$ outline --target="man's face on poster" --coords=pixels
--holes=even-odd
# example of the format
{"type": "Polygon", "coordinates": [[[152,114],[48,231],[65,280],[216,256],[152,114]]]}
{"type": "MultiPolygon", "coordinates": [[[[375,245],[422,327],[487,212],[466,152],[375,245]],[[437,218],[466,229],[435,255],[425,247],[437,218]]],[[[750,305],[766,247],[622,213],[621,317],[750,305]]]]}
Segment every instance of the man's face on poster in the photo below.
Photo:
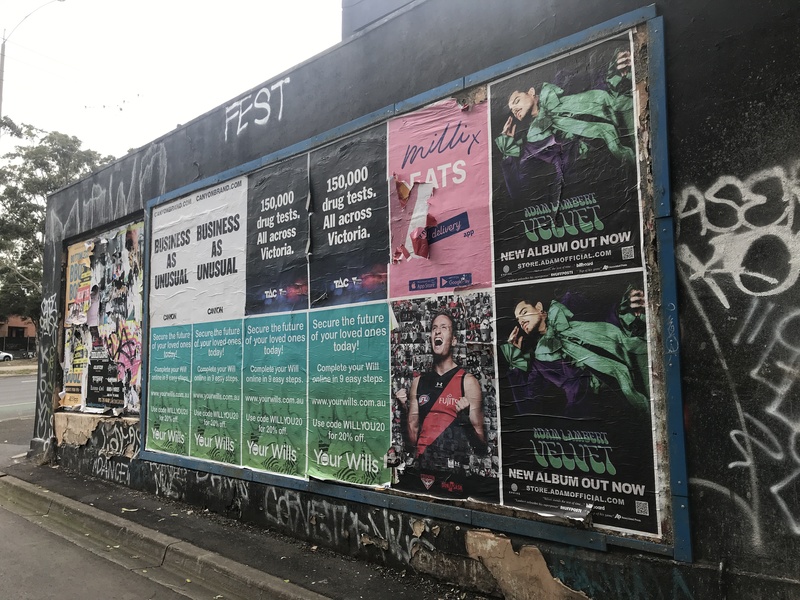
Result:
{"type": "Polygon", "coordinates": [[[444,358],[450,356],[452,351],[453,331],[452,322],[447,316],[439,315],[434,320],[432,324],[431,335],[431,345],[434,358],[444,358]]]}
{"type": "Polygon", "coordinates": [[[542,303],[538,301],[535,306],[527,302],[519,302],[515,308],[514,314],[519,326],[525,334],[529,334],[535,331],[542,333],[543,324],[545,323],[545,315],[542,303]]]}
{"type": "Polygon", "coordinates": [[[514,91],[509,98],[508,107],[512,114],[518,121],[522,121],[527,115],[531,113],[536,102],[536,97],[533,89],[526,92],[522,91],[514,91]]]}

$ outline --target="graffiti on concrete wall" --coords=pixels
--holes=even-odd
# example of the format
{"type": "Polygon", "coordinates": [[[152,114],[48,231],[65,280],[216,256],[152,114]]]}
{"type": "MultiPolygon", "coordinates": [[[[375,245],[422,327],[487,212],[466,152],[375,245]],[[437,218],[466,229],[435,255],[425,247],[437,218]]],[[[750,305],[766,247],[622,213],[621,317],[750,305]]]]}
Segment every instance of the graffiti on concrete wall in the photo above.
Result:
{"type": "Polygon", "coordinates": [[[694,487],[723,495],[734,503],[750,530],[750,541],[757,552],[766,552],[766,528],[772,525],[769,515],[781,515],[781,530],[800,536],[800,456],[796,447],[800,430],[800,406],[796,406],[797,382],[800,366],[800,316],[795,286],[800,275],[800,238],[793,219],[800,200],[800,162],[794,162],[788,167],[777,166],[757,172],[743,180],[733,176],[720,177],[704,191],[690,185],[678,195],[676,203],[679,272],[686,292],[687,311],[701,320],[704,330],[700,350],[710,348],[719,368],[722,386],[712,391],[712,400],[724,400],[730,407],[736,423],[727,434],[727,479],[717,481],[695,476],[691,481],[694,487]]]}
{"type": "Polygon", "coordinates": [[[146,201],[166,192],[167,176],[167,159],[166,146],[162,143],[150,144],[147,149],[133,157],[131,167],[121,175],[117,168],[108,168],[95,176],[89,196],[73,203],[64,202],[69,211],[47,210],[47,242],[59,247],[63,239],[118,220],[142,210],[146,201]]]}
{"type": "Polygon", "coordinates": [[[284,104],[284,85],[291,83],[289,76],[278,81],[260,88],[257,92],[248,94],[236,100],[225,107],[224,138],[225,142],[236,140],[239,135],[246,131],[250,124],[261,127],[267,126],[271,119],[282,120],[284,104]]]}
{"type": "Polygon", "coordinates": [[[217,503],[226,514],[240,518],[249,506],[250,498],[248,482],[239,479],[198,471],[195,475],[195,484],[202,492],[204,497],[211,503],[217,503]]]}
{"type": "Polygon", "coordinates": [[[269,486],[264,497],[264,514],[269,524],[306,539],[314,539],[332,547],[349,546],[359,549],[369,546],[377,548],[383,553],[403,563],[408,563],[420,547],[434,551],[434,545],[423,537],[423,532],[432,530],[429,520],[381,508],[366,508],[366,515],[350,509],[347,505],[329,500],[323,497],[311,497],[296,491],[269,486]]]}
{"type": "Polygon", "coordinates": [[[140,446],[140,432],[138,423],[134,424],[127,421],[103,420],[94,430],[92,436],[92,445],[99,449],[101,453],[111,456],[120,456],[133,457],[138,453],[140,446]]]}
{"type": "Polygon", "coordinates": [[[180,467],[155,463],[147,463],[152,471],[153,482],[155,487],[154,491],[156,495],[175,500],[182,500],[185,496],[187,485],[187,470],[180,467]]]}
{"type": "Polygon", "coordinates": [[[37,410],[34,437],[40,440],[44,440],[46,449],[54,433],[53,416],[53,402],[54,382],[56,375],[57,357],[56,352],[59,320],[55,293],[43,298],[41,305],[41,313],[39,330],[40,336],[38,357],[39,371],[39,378],[37,386],[36,404],[37,410]]]}
{"type": "Polygon", "coordinates": [[[705,244],[701,250],[687,243],[679,243],[677,253],[688,283],[702,282],[710,288],[724,308],[730,309],[729,294],[736,293],[752,296],[775,296],[789,290],[800,276],[800,239],[794,225],[794,219],[800,187],[800,161],[787,169],[776,167],[761,171],[743,180],[730,176],[721,177],[703,192],[692,185],[683,190],[676,201],[676,209],[679,241],[684,221],[694,221],[705,244]],[[770,255],[771,261],[760,260],[767,251],[770,255]],[[726,281],[731,281],[733,286],[726,285],[726,281]]]}
{"type": "Polygon", "coordinates": [[[128,486],[130,483],[130,459],[122,457],[107,456],[102,454],[95,457],[92,463],[91,472],[92,476],[106,480],[114,483],[128,486]]]}
{"type": "Polygon", "coordinates": [[[266,486],[234,478],[155,463],[147,463],[157,496],[184,501],[198,490],[206,500],[224,504],[225,511],[241,518],[253,501],[262,505],[258,507],[265,520],[264,524],[289,534],[334,548],[345,549],[354,552],[378,550],[386,561],[399,561],[404,564],[409,562],[420,548],[435,551],[434,543],[425,538],[438,535],[438,528],[431,520],[382,508],[354,506],[336,500],[272,486],[266,486]],[[256,498],[252,486],[261,488],[256,498]]]}

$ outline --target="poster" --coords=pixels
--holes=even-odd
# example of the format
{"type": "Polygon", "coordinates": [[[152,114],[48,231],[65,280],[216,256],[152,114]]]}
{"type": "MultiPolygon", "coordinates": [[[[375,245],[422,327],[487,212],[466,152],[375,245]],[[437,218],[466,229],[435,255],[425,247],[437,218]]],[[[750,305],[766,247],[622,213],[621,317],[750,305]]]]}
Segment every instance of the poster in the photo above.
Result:
{"type": "Polygon", "coordinates": [[[390,477],[385,458],[390,443],[389,366],[389,315],[385,302],[311,312],[309,316],[309,375],[308,476],[366,485],[388,484],[390,477]]]}
{"type": "Polygon", "coordinates": [[[311,215],[311,256],[309,261],[311,306],[320,307],[387,299],[387,266],[389,258],[387,181],[386,176],[386,126],[382,124],[310,153],[309,171],[313,211],[311,215]]]}
{"type": "Polygon", "coordinates": [[[90,258],[93,244],[89,241],[73,244],[67,248],[67,270],[66,293],[64,371],[64,383],[63,392],[59,400],[59,405],[65,407],[80,407],[85,405],[87,392],[89,353],[91,338],[86,324],[90,297],[90,258]]]}
{"type": "Polygon", "coordinates": [[[592,273],[642,266],[639,196],[634,105],[631,84],[634,66],[627,37],[601,43],[490,84],[493,188],[492,195],[496,284],[592,273]]]}
{"type": "Polygon", "coordinates": [[[123,383],[120,379],[118,365],[112,361],[107,348],[99,337],[93,337],[91,350],[89,354],[88,375],[88,385],[86,395],[86,406],[101,408],[108,406],[121,407],[124,403],[124,394],[123,383]]]}
{"type": "Polygon", "coordinates": [[[87,343],[89,336],[88,328],[84,325],[65,328],[64,385],[63,392],[60,398],[60,405],[68,407],[81,407],[85,402],[85,389],[86,385],[89,350],[89,343],[87,343]]]}
{"type": "Polygon", "coordinates": [[[191,423],[190,456],[233,464],[241,464],[241,406],[242,320],[197,324],[193,326],[191,385],[191,423]]]}
{"type": "Polygon", "coordinates": [[[142,324],[143,287],[142,283],[143,223],[139,222],[100,233],[93,238],[72,246],[68,252],[69,271],[67,285],[68,309],[67,321],[76,331],[68,337],[65,352],[65,395],[59,403],[63,406],[81,406],[81,411],[102,412],[110,409],[116,414],[139,414],[141,401],[142,324]]]}
{"type": "Polygon", "coordinates": [[[306,394],[307,374],[306,363],[307,343],[306,322],[307,312],[245,319],[244,324],[243,377],[242,465],[256,469],[299,477],[305,477],[306,451],[306,421],[307,409],[306,394]]]}
{"type": "Polygon", "coordinates": [[[172,201],[153,209],[150,270],[150,317],[155,326],[177,325],[240,318],[244,316],[247,208],[247,178],[241,177],[172,201]]]}
{"type": "Polygon", "coordinates": [[[388,121],[390,190],[391,242],[390,293],[392,297],[434,293],[468,286],[487,287],[491,285],[491,254],[486,250],[490,247],[488,103],[483,102],[464,107],[454,99],[448,99],[388,121]]]}
{"type": "Polygon", "coordinates": [[[70,245],[67,250],[67,284],[65,326],[81,325],[86,323],[90,300],[90,280],[91,276],[90,259],[93,245],[91,241],[70,245]]]}
{"type": "Polygon", "coordinates": [[[389,453],[390,464],[397,468],[399,477],[398,489],[442,497],[459,498],[471,497],[496,502],[499,496],[499,459],[492,299],[489,291],[469,294],[408,299],[392,302],[392,308],[395,326],[391,335],[392,387],[392,447],[389,453]]]}
{"type": "Polygon", "coordinates": [[[307,155],[302,155],[249,175],[248,182],[247,265],[247,284],[246,314],[274,313],[308,308],[307,248],[308,244],[308,207],[309,199],[308,184],[307,155]]]}
{"type": "Polygon", "coordinates": [[[192,328],[189,324],[181,326],[156,328],[151,329],[149,358],[150,372],[149,397],[147,415],[147,425],[146,448],[188,457],[190,434],[190,398],[192,343],[192,328]]]}
{"type": "Polygon", "coordinates": [[[548,514],[569,515],[590,513],[593,524],[654,535],[659,532],[655,487],[650,366],[647,336],[645,284],[641,271],[588,278],[530,283],[497,289],[498,336],[504,503],[548,514]]]}

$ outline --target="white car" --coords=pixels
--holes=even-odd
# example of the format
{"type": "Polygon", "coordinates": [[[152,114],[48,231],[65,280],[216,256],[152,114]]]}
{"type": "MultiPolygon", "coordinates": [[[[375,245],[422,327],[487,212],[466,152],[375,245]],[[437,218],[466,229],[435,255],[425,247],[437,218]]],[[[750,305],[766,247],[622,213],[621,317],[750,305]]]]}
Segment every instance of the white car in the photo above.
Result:
{"type": "Polygon", "coordinates": [[[13,360],[13,355],[7,352],[1,351],[0,352],[0,361],[9,361],[13,360]]]}

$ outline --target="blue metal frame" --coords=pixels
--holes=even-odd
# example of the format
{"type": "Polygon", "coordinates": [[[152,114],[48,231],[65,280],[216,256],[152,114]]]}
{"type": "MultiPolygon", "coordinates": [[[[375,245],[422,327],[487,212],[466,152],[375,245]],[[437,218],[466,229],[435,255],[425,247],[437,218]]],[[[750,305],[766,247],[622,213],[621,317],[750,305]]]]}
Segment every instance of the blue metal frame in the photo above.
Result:
{"type": "MultiPolygon", "coordinates": [[[[500,515],[450,504],[439,504],[386,492],[314,480],[297,479],[245,468],[142,449],[139,454],[140,459],[371,505],[575,546],[604,551],[611,545],[670,557],[687,562],[692,561],[688,505],[688,484],[683,429],[677,303],[677,286],[670,198],[667,143],[666,96],[663,21],[652,5],[625,14],[584,31],[546,45],[473,74],[378,110],[316,136],[200,181],[195,182],[148,201],[145,213],[145,235],[150,238],[152,209],[168,201],[248,173],[291,156],[303,153],[371,126],[384,123],[387,119],[525,68],[550,57],[646,23],[648,32],[650,108],[656,237],[661,278],[663,343],[673,538],[672,545],[578,529],[565,525],[500,515]]],[[[142,386],[142,447],[146,446],[147,418],[146,403],[148,382],[145,376],[142,386]]],[[[144,331],[149,332],[149,278],[144,289],[144,331]]],[[[148,351],[143,356],[143,373],[148,373],[148,351]]],[[[145,255],[145,272],[149,272],[150,254],[145,255]]]]}
{"type": "Polygon", "coordinates": [[[683,425],[683,405],[681,385],[680,352],[680,338],[678,325],[676,259],[671,203],[667,137],[666,90],[663,18],[659,17],[648,21],[650,114],[653,180],[657,246],[661,279],[664,380],[666,396],[671,500],[672,504],[674,559],[691,563],[692,553],[690,533],[688,478],[683,425]]]}

